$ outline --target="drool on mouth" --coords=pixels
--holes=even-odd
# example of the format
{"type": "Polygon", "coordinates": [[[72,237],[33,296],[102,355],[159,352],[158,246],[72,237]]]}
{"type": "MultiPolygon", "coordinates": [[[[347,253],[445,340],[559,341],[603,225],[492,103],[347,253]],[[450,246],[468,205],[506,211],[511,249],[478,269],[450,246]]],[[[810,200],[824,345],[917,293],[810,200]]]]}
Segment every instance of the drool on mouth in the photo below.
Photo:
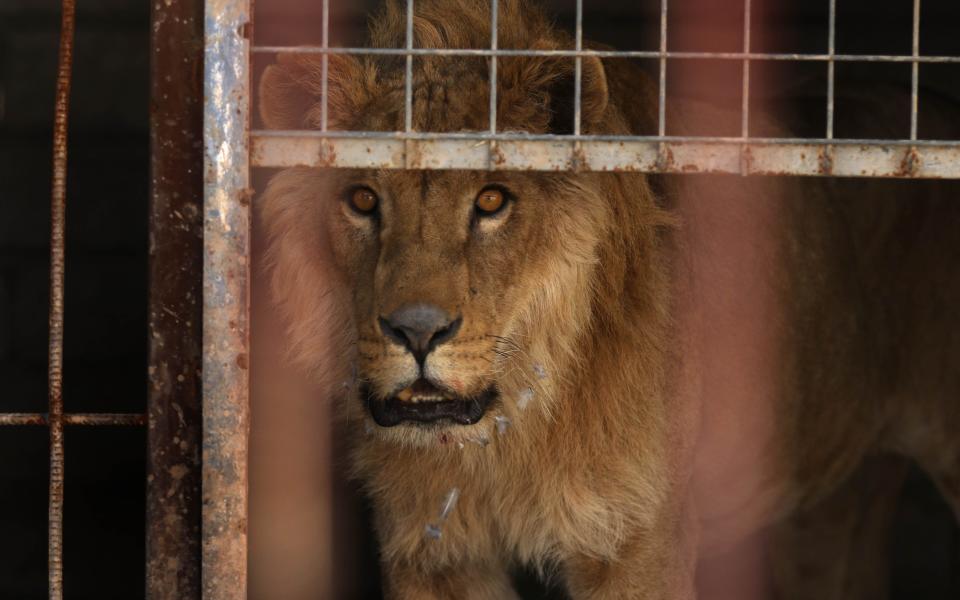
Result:
{"type": "Polygon", "coordinates": [[[478,394],[471,396],[461,396],[440,388],[421,377],[409,387],[398,391],[390,397],[383,398],[373,394],[369,387],[364,386],[361,393],[374,420],[380,427],[393,427],[403,422],[426,423],[434,423],[446,420],[454,424],[471,425],[479,421],[498,394],[493,385],[478,394]]]}

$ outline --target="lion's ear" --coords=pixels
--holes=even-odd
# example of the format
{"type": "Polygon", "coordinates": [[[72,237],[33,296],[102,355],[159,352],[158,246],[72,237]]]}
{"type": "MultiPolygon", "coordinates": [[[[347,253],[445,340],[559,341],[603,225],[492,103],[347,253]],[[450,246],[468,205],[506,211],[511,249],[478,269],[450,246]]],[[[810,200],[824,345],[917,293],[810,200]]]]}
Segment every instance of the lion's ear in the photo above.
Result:
{"type": "Polygon", "coordinates": [[[587,56],[582,59],[581,103],[582,121],[585,125],[592,126],[600,122],[605,115],[609,99],[609,92],[605,68],[600,58],[596,56],[587,56]]]}
{"type": "MultiPolygon", "coordinates": [[[[601,60],[595,56],[584,56],[582,60],[581,89],[581,133],[591,133],[603,119],[608,105],[609,93],[605,70],[601,60]]],[[[575,68],[572,61],[565,59],[560,75],[552,84],[549,90],[551,115],[549,132],[556,134],[572,134],[574,129],[575,95],[575,68]]]]}
{"type": "MultiPolygon", "coordinates": [[[[321,105],[323,80],[322,57],[315,55],[288,53],[278,55],[276,63],[267,67],[261,78],[259,86],[259,111],[264,124],[271,129],[319,129],[321,125],[321,105]]],[[[354,57],[345,55],[328,55],[328,125],[331,130],[348,126],[347,122],[369,98],[369,93],[361,64],[354,57]]]]}

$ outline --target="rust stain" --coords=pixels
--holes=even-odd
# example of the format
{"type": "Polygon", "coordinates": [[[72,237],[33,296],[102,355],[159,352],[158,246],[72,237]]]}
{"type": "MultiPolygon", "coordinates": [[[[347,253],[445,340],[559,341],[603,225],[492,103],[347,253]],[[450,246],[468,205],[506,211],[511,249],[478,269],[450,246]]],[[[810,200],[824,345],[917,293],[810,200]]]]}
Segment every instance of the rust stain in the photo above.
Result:
{"type": "Polygon", "coordinates": [[[571,156],[571,170],[578,172],[582,172],[584,169],[587,162],[586,156],[581,145],[579,144],[575,144],[571,156]]]}
{"type": "Polygon", "coordinates": [[[915,146],[911,146],[904,152],[904,156],[900,162],[898,167],[893,174],[894,177],[911,177],[915,176],[919,168],[920,158],[917,148],[915,146]]]}
{"type": "Polygon", "coordinates": [[[334,167],[337,163],[337,154],[335,146],[328,140],[324,140],[321,144],[320,149],[320,154],[318,162],[318,166],[323,167],[334,167]]]}
{"type": "Polygon", "coordinates": [[[238,196],[238,201],[242,207],[249,207],[255,194],[255,190],[252,188],[245,188],[238,196]]]}
{"type": "Polygon", "coordinates": [[[831,175],[833,172],[833,151],[832,147],[823,147],[818,149],[818,168],[817,173],[820,175],[831,175]]]}
{"type": "Polygon", "coordinates": [[[491,165],[495,168],[501,168],[506,164],[506,159],[501,149],[499,144],[491,144],[490,149],[491,165]]]}
{"type": "Polygon", "coordinates": [[[662,145],[658,154],[656,166],[656,170],[660,172],[672,172],[675,168],[675,157],[672,148],[668,145],[662,145]]]}

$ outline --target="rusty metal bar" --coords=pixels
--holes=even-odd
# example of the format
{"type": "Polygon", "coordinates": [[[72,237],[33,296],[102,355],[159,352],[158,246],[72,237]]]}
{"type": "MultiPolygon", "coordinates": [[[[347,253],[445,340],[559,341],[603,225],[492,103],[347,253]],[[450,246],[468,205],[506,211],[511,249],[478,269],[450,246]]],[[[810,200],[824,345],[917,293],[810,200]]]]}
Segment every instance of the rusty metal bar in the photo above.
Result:
{"type": "Polygon", "coordinates": [[[602,58],[683,59],[751,60],[827,62],[831,61],[871,63],[875,62],[892,63],[911,63],[916,61],[922,64],[960,64],[960,56],[930,55],[915,57],[908,55],[836,54],[764,53],[685,51],[628,51],[585,49],[580,50],[486,49],[432,48],[389,48],[294,46],[271,46],[253,46],[250,51],[257,54],[293,53],[314,54],[367,55],[407,56],[514,57],[583,57],[592,56],[602,58]]]}
{"type": "Polygon", "coordinates": [[[64,310],[66,188],[68,122],[75,26],[75,0],[61,0],[62,13],[53,133],[53,162],[52,166],[50,280],[48,357],[48,376],[50,444],[49,497],[48,514],[48,590],[50,600],[61,600],[63,595],[63,566],[62,562],[64,479],[63,405],[62,388],[64,310]]]}
{"type": "Polygon", "coordinates": [[[242,600],[247,595],[247,518],[249,407],[248,348],[250,239],[248,138],[249,126],[249,38],[252,32],[250,0],[205,0],[204,139],[203,377],[202,530],[202,597],[206,600],[242,600]]]}
{"type": "Polygon", "coordinates": [[[764,139],[673,137],[581,136],[581,152],[576,155],[570,142],[575,136],[534,136],[462,134],[388,134],[336,137],[331,134],[356,132],[327,132],[330,137],[322,138],[311,132],[255,132],[251,139],[251,162],[256,167],[335,167],[387,169],[490,169],[486,150],[476,140],[498,140],[498,153],[492,168],[498,170],[565,171],[576,167],[590,171],[628,171],[674,173],[742,173],[742,158],[749,162],[747,170],[753,174],[773,174],[940,178],[960,178],[960,142],[853,140],[764,139]],[[832,145],[833,163],[823,161],[823,154],[832,145]],[[324,144],[333,151],[325,156],[319,151],[324,144]]]}
{"type": "Polygon", "coordinates": [[[203,121],[203,0],[151,3],[151,85],[150,130],[151,160],[148,328],[149,332],[147,474],[146,499],[146,597],[150,600],[200,600],[201,360],[203,225],[202,125],[203,121]]]}
{"type": "MultiPolygon", "coordinates": [[[[139,414],[115,413],[76,413],[62,415],[62,425],[95,426],[140,426],[146,423],[145,415],[139,414]]],[[[49,415],[42,413],[5,413],[0,415],[0,426],[43,426],[51,424],[49,415]]]]}

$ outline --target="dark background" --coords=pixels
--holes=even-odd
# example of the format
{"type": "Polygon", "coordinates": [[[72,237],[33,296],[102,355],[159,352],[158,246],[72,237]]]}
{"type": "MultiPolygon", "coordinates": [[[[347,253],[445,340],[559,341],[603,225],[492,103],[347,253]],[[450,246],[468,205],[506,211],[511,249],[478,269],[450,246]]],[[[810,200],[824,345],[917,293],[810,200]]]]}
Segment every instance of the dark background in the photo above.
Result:
{"type": "MultiPolygon", "coordinates": [[[[148,157],[148,3],[125,0],[81,0],[78,5],[73,94],[71,98],[66,246],[65,405],[67,412],[144,412],[146,394],[146,328],[148,157]]],[[[52,0],[0,0],[0,265],[0,411],[45,412],[52,118],[60,19],[59,2],[52,0]]],[[[65,530],[64,535],[65,593],[67,598],[135,598],[144,596],[144,540],[145,437],[144,428],[66,428],[65,530]]],[[[0,599],[45,598],[48,435],[46,427],[0,427],[0,599]]]]}
{"type": "MultiPolygon", "coordinates": [[[[125,0],[83,0],[79,2],[70,131],[67,226],[65,399],[67,412],[143,412],[146,393],[146,348],[148,153],[148,3],[125,0]]],[[[60,4],[53,0],[1,0],[0,5],[0,412],[45,412],[51,134],[60,4]]],[[[143,429],[67,428],[66,443],[65,583],[67,598],[134,598],[143,597],[145,437],[143,429]]],[[[43,598],[46,592],[47,429],[42,427],[0,427],[0,598],[43,598]]],[[[947,509],[923,474],[914,470],[905,489],[893,531],[893,588],[896,598],[960,598],[960,534],[947,509]]],[[[839,0],[837,52],[906,54],[910,52],[912,1],[839,0]]],[[[770,33],[756,37],[754,51],[826,52],[826,0],[756,0],[755,27],[770,33]]],[[[624,49],[657,49],[659,0],[587,0],[585,36],[624,49]]],[[[672,0],[670,21],[717,34],[683,39],[670,50],[740,51],[742,11],[738,1],[693,2],[672,0]]],[[[320,3],[295,0],[257,0],[256,43],[319,43],[320,3]]],[[[802,79],[808,83],[797,103],[807,123],[822,124],[824,64],[756,63],[756,78],[775,82],[763,92],[777,97],[802,79]]],[[[924,0],[922,53],[960,55],[960,4],[953,0],[924,0]]],[[[942,136],[923,122],[923,100],[937,95],[960,102],[960,65],[921,66],[921,138],[942,136]]],[[[853,64],[837,66],[838,87],[865,82],[909,83],[910,66],[853,64]]],[[[375,3],[333,1],[334,41],[347,44],[360,43],[364,11],[375,3]]],[[[718,88],[701,79],[669,90],[668,97],[711,97],[718,88]]],[[[862,109],[856,103],[837,100],[837,125],[840,136],[870,135],[871,131],[844,131],[846,119],[862,109]]],[[[717,80],[740,80],[740,64],[716,61],[708,70],[717,80]]],[[[573,0],[555,0],[561,23],[572,24],[573,0]]],[[[892,124],[895,137],[908,135],[908,114],[892,124]]],[[[364,575],[368,597],[376,597],[376,577],[364,575]]],[[[535,586],[524,583],[526,598],[541,595],[535,586]]],[[[739,96],[725,99],[738,107],[739,96]]],[[[819,124],[809,135],[821,136],[819,124]]]]}

